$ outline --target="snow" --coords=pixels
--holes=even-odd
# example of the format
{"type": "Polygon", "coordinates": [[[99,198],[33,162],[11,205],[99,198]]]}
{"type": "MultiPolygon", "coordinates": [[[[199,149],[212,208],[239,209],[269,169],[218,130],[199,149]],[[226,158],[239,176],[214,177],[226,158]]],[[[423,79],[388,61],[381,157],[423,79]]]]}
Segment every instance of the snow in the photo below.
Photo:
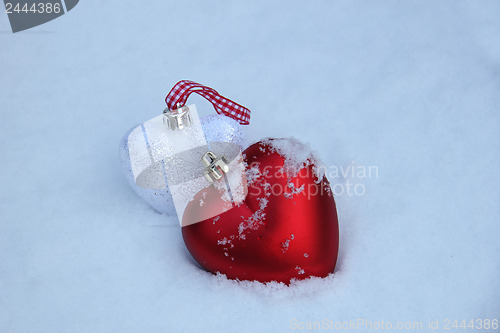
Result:
{"type": "MultiPolygon", "coordinates": [[[[495,319],[500,315],[499,177],[500,125],[500,20],[499,1],[382,2],[350,1],[284,2],[246,1],[110,2],[82,0],[72,11],[55,20],[22,33],[12,34],[5,14],[0,13],[0,332],[286,332],[319,321],[422,322],[426,332],[429,320],[438,320],[442,330],[445,320],[495,319]],[[328,167],[377,166],[377,172],[368,177],[330,177],[340,220],[340,253],[335,274],[323,279],[313,278],[287,286],[276,283],[238,282],[204,272],[192,259],[183,244],[176,218],[158,214],[136,195],[121,174],[117,149],[121,137],[130,127],[162,113],[166,92],[181,78],[202,82],[253,111],[246,132],[250,142],[267,137],[294,137],[309,144],[328,167]]],[[[202,116],[214,113],[212,106],[198,96],[191,98],[202,116]]],[[[371,331],[366,325],[356,331],[371,331]]]]}
{"type": "Polygon", "coordinates": [[[257,230],[259,226],[263,224],[264,217],[266,216],[265,209],[267,206],[271,193],[266,185],[271,185],[264,181],[258,185],[264,187],[264,197],[258,198],[259,206],[257,210],[249,217],[241,222],[238,227],[238,237],[241,239],[245,239],[246,235],[244,233],[247,229],[253,230],[257,230]]]}
{"type": "Polygon", "coordinates": [[[315,176],[320,182],[323,177],[326,168],[324,165],[317,157],[312,148],[296,139],[292,137],[287,139],[279,138],[266,138],[262,141],[265,145],[269,145],[272,151],[274,151],[284,157],[284,163],[281,172],[284,172],[291,177],[295,177],[303,169],[307,170],[306,168],[311,165],[314,165],[313,171],[315,176]]]}

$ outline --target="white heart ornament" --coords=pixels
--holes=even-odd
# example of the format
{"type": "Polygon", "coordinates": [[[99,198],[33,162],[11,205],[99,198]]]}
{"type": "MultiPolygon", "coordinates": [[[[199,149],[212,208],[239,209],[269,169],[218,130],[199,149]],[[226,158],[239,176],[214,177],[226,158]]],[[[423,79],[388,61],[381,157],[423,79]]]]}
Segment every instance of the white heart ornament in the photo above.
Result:
{"type": "MultiPolygon", "coordinates": [[[[157,121],[151,125],[153,119],[132,128],[126,132],[121,141],[119,148],[122,171],[133,190],[146,202],[158,212],[172,216],[176,214],[174,203],[170,189],[166,186],[150,186],[146,183],[165,182],[158,177],[163,174],[161,170],[153,175],[146,172],[139,172],[146,169],[148,161],[140,162],[134,157],[138,148],[136,142],[141,141],[141,149],[147,149],[152,160],[155,149],[149,149],[155,145],[161,145],[163,150],[168,149],[173,155],[172,148],[177,154],[197,143],[188,141],[198,140],[192,138],[186,141],[182,136],[172,139],[171,137],[163,136],[167,131],[165,124],[161,124],[157,121]],[[131,152],[133,156],[131,161],[131,152]]],[[[237,121],[228,117],[221,115],[208,115],[198,120],[195,105],[188,107],[195,110],[193,116],[195,124],[198,121],[201,126],[200,132],[203,132],[204,137],[199,139],[207,143],[222,142],[236,144],[242,151],[245,147],[245,141],[243,128],[237,121]]],[[[146,151],[142,155],[147,156],[146,151]]]]}

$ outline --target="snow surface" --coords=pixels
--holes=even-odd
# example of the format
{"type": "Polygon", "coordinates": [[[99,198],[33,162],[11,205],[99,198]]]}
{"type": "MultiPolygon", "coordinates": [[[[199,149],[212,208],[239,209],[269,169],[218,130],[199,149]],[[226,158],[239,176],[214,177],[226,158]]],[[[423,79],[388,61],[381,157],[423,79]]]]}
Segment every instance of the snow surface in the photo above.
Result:
{"type": "MultiPolygon", "coordinates": [[[[110,2],[86,0],[55,21],[12,35],[5,13],[0,18],[0,332],[288,332],[300,323],[322,321],[423,322],[425,332],[428,320],[451,320],[496,318],[500,316],[499,182],[500,146],[500,1],[275,1],[120,1],[110,2]],[[127,129],[162,112],[164,96],[176,81],[188,78],[212,87],[252,110],[251,124],[246,131],[252,142],[265,137],[295,137],[311,145],[331,170],[356,168],[356,173],[342,172],[332,180],[340,222],[340,252],[336,273],[325,279],[312,279],[290,286],[231,281],[205,272],[196,265],[183,245],[177,221],[155,212],[133,192],[119,170],[118,142],[127,129]]],[[[193,96],[201,115],[213,114],[210,103],[193,96]]]]}

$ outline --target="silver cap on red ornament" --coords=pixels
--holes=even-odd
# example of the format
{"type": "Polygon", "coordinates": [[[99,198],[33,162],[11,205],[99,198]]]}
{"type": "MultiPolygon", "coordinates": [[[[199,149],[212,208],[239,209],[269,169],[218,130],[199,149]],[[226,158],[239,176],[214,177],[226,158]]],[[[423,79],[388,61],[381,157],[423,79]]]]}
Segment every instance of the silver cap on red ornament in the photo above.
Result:
{"type": "Polygon", "coordinates": [[[163,123],[167,125],[169,129],[174,130],[181,130],[191,125],[192,121],[189,110],[189,106],[180,106],[178,103],[178,108],[170,111],[167,107],[163,112],[163,123]]]}

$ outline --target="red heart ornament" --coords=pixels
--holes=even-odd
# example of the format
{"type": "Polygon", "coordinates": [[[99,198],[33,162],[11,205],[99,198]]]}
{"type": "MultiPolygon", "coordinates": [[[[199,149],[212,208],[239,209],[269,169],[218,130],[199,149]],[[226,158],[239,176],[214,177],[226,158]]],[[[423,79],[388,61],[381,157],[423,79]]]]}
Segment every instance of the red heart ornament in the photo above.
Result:
{"type": "MultiPolygon", "coordinates": [[[[290,283],[291,279],[304,279],[311,276],[324,277],[333,272],[335,267],[338,253],[339,236],[338,221],[335,203],[328,180],[322,175],[317,175],[314,157],[306,146],[293,139],[266,139],[250,146],[242,153],[247,167],[248,193],[243,202],[219,215],[182,227],[183,239],[190,253],[199,264],[212,273],[220,272],[232,279],[266,282],[274,281],[290,283]]],[[[206,194],[217,190],[213,187],[201,191],[188,205],[183,218],[195,220],[201,216],[214,216],[209,210],[217,211],[222,206],[227,205],[220,196],[206,194]],[[210,201],[200,207],[200,198],[211,198],[210,201]]]]}

